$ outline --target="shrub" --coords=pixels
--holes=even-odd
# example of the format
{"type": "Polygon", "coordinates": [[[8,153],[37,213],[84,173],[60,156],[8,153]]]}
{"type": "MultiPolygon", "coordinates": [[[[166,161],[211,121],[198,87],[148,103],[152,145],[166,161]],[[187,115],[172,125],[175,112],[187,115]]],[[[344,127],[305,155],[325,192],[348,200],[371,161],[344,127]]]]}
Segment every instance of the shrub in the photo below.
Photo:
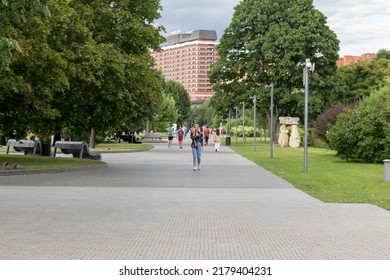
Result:
{"type": "Polygon", "coordinates": [[[332,125],[336,123],[337,116],[345,110],[348,109],[353,109],[357,107],[358,106],[358,102],[353,103],[345,104],[340,104],[330,108],[318,116],[313,126],[313,132],[316,136],[325,140],[329,125],[332,125]]]}
{"type": "MultiPolygon", "coordinates": [[[[253,127],[245,126],[245,136],[248,137],[254,137],[254,131],[253,127]]],[[[256,137],[260,137],[263,136],[264,132],[265,131],[258,129],[260,128],[256,128],[256,137]]],[[[237,133],[238,137],[242,137],[242,126],[238,126],[238,130],[237,133]]],[[[231,129],[231,133],[232,135],[236,135],[236,127],[232,127],[231,129]]]]}
{"type": "Polygon", "coordinates": [[[329,130],[328,137],[330,147],[336,151],[338,156],[344,159],[356,161],[373,162],[381,162],[385,159],[390,157],[390,84],[380,90],[372,93],[370,97],[365,98],[355,110],[348,109],[339,115],[335,125],[331,125],[329,130]]]}

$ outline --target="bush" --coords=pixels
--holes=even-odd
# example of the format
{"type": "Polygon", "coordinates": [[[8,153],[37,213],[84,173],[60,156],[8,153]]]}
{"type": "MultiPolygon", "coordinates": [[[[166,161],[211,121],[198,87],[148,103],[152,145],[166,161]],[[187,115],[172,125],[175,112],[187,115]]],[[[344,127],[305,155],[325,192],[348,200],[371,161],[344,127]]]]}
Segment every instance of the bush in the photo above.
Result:
{"type": "Polygon", "coordinates": [[[340,104],[330,108],[324,112],[319,115],[316,120],[313,127],[313,133],[316,135],[312,135],[323,139],[326,140],[326,136],[328,129],[329,125],[332,125],[336,123],[337,116],[345,110],[348,109],[353,109],[357,107],[358,103],[356,102],[354,103],[344,104],[340,104]]]}
{"type": "MultiPolygon", "coordinates": [[[[254,131],[253,127],[247,126],[245,126],[245,136],[248,137],[254,137],[254,131]]],[[[264,132],[262,129],[256,128],[256,137],[260,137],[263,136],[264,132]]],[[[237,133],[238,137],[242,137],[242,126],[238,126],[238,131],[237,133]]],[[[236,135],[236,127],[232,127],[231,130],[231,135],[236,135]]]]}
{"type": "Polygon", "coordinates": [[[355,110],[350,109],[343,112],[338,117],[335,125],[330,126],[328,137],[330,148],[336,150],[338,156],[344,159],[356,161],[373,162],[381,162],[385,159],[390,157],[390,84],[380,90],[372,93],[370,97],[365,98],[355,110]]]}

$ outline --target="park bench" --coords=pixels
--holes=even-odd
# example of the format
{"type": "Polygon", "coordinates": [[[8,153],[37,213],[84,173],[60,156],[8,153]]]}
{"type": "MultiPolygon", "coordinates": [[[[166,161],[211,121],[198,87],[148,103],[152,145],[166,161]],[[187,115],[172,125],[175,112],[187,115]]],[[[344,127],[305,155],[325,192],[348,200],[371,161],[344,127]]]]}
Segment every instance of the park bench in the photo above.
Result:
{"type": "Polygon", "coordinates": [[[129,143],[135,143],[140,144],[141,142],[139,138],[134,135],[120,135],[119,137],[120,139],[129,143]]]}
{"type": "Polygon", "coordinates": [[[41,142],[38,140],[21,140],[9,139],[7,142],[7,152],[5,153],[9,154],[9,151],[10,147],[13,147],[15,151],[20,152],[24,152],[25,155],[31,155],[35,156],[37,153],[41,156],[42,147],[41,142]]]}
{"type": "Polygon", "coordinates": [[[56,141],[54,145],[54,152],[53,156],[55,157],[56,155],[57,149],[60,149],[62,153],[67,154],[72,154],[74,158],[78,157],[81,159],[86,159],[101,160],[102,158],[101,154],[89,151],[88,145],[86,142],[78,141],[56,141]]]}
{"type": "Polygon", "coordinates": [[[155,133],[146,133],[142,136],[142,140],[161,140],[161,136],[159,134],[155,133]]]}

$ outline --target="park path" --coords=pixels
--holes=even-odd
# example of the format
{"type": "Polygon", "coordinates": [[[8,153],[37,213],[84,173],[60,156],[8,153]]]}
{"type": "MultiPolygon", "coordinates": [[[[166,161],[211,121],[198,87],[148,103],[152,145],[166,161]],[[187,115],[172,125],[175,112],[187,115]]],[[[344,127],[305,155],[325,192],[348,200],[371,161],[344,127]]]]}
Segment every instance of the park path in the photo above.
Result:
{"type": "Polygon", "coordinates": [[[173,149],[168,149],[166,144],[156,144],[154,148],[146,152],[104,154],[103,159],[108,165],[104,168],[71,172],[9,176],[0,176],[0,259],[104,259],[108,260],[131,259],[137,260],[178,259],[300,259],[390,259],[390,213],[375,206],[360,204],[327,204],[310,197],[283,180],[235,153],[229,147],[223,146],[220,152],[215,152],[211,146],[206,146],[202,156],[202,170],[192,171],[192,157],[188,142],[182,151],[175,142],[173,149]]]}

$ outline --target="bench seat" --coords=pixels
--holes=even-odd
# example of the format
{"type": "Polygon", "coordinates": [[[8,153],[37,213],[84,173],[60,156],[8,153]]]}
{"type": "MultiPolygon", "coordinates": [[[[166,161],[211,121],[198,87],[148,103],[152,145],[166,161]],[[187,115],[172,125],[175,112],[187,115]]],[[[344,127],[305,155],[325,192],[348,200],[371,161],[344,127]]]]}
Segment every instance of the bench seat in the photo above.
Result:
{"type": "Polygon", "coordinates": [[[57,149],[60,149],[62,153],[67,154],[72,154],[74,158],[79,157],[80,159],[84,159],[101,160],[102,158],[101,154],[99,153],[89,151],[88,145],[86,142],[78,141],[56,141],[54,145],[54,158],[56,155],[57,149]]]}

